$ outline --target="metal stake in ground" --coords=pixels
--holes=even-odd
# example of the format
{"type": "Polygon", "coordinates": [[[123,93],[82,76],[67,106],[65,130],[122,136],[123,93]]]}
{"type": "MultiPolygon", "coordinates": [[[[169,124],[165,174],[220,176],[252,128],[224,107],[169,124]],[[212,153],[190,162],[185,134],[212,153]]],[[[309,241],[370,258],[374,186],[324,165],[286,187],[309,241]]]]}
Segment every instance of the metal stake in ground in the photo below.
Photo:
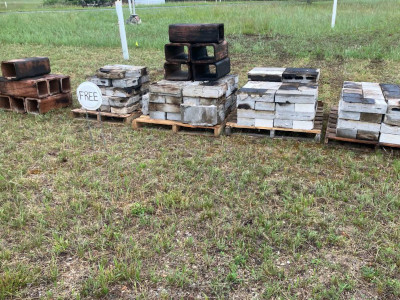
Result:
{"type": "MultiPolygon", "coordinates": [[[[102,103],[102,95],[101,91],[99,87],[93,83],[89,82],[85,82],[80,84],[77,90],[77,97],[79,102],[86,111],[86,117],[88,124],[88,128],[90,136],[92,143],[92,147],[94,150],[94,144],[88,117],[88,110],[95,110],[99,109],[102,103]]],[[[101,123],[101,114],[100,117],[99,115],[101,123]]]]}

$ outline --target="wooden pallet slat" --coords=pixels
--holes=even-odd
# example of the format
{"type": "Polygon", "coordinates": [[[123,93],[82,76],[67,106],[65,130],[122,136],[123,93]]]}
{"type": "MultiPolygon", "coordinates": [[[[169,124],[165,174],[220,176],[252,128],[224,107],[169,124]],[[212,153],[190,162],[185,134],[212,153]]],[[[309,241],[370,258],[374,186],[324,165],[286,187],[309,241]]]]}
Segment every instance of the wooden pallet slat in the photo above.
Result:
{"type": "MultiPolygon", "coordinates": [[[[296,139],[304,139],[304,137],[298,136],[298,137],[286,135],[287,136],[276,135],[280,132],[284,132],[287,134],[295,133],[299,135],[312,135],[312,137],[316,142],[320,142],[322,130],[323,122],[323,102],[319,101],[315,118],[314,123],[314,128],[310,130],[296,129],[286,128],[270,127],[250,126],[246,126],[237,124],[237,118],[236,111],[231,114],[226,125],[226,131],[228,135],[232,134],[232,128],[238,129],[255,130],[253,131],[265,130],[270,132],[269,136],[272,138],[278,137],[282,137],[296,139]]],[[[262,136],[266,136],[264,133],[262,136]]],[[[310,139],[309,137],[305,139],[310,139]]]]}
{"type": "Polygon", "coordinates": [[[129,114],[118,114],[107,112],[90,111],[90,110],[87,111],[83,109],[73,109],[71,112],[72,116],[77,119],[83,120],[84,118],[86,121],[86,112],[89,120],[96,121],[101,121],[112,124],[131,124],[132,120],[133,120],[141,116],[142,114],[140,111],[136,111],[129,114]]]}
{"type": "Polygon", "coordinates": [[[173,133],[179,133],[201,135],[211,135],[205,133],[204,130],[212,131],[212,135],[216,137],[220,136],[223,132],[226,124],[226,120],[220,124],[213,126],[198,126],[184,123],[177,121],[168,120],[152,119],[148,116],[143,115],[137,118],[132,121],[132,127],[134,130],[138,130],[142,127],[146,125],[153,125],[170,126],[173,133]],[[199,130],[203,130],[204,131],[199,132],[199,130]]]}

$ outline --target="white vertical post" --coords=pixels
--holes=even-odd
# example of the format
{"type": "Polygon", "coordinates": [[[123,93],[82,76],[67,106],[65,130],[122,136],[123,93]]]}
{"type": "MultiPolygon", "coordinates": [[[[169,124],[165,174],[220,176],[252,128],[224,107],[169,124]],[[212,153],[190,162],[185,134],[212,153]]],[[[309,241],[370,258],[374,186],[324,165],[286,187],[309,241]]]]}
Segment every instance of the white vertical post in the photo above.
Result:
{"type": "Polygon", "coordinates": [[[117,0],[115,3],[116,10],[118,18],[119,27],[120,33],[121,42],[123,54],[123,58],[126,60],[130,59],[129,58],[129,54],[128,49],[126,36],[125,25],[122,7],[122,2],[119,0],[117,0]]]}
{"type": "Polygon", "coordinates": [[[331,28],[334,28],[335,26],[336,17],[337,9],[337,0],[334,0],[333,5],[332,20],[331,24],[331,28]]]}
{"type": "Polygon", "coordinates": [[[132,0],[132,14],[135,15],[136,15],[135,4],[135,0],[132,0]]]}
{"type": "Polygon", "coordinates": [[[129,10],[130,15],[132,15],[132,9],[131,0],[128,0],[129,10]]]}
{"type": "Polygon", "coordinates": [[[8,2],[4,2],[5,4],[5,8],[7,9],[8,8],[7,3],[8,2]]]}

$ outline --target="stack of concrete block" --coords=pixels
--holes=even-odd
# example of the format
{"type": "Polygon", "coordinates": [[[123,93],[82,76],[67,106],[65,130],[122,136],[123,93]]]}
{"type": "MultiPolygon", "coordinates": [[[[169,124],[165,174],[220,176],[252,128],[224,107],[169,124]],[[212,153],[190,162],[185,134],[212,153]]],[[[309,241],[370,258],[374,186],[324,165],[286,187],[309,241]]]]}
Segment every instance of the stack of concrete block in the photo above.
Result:
{"type": "Polygon", "coordinates": [[[387,105],[379,83],[359,82],[344,82],[339,105],[337,128],[337,136],[348,138],[378,141],[383,117],[387,110],[387,105]]]}
{"type": "Polygon", "coordinates": [[[238,86],[238,75],[228,75],[216,81],[208,81],[204,82],[200,81],[173,81],[163,80],[150,85],[149,89],[148,108],[149,114],[151,119],[171,120],[199,126],[213,126],[220,123],[225,119],[236,103],[236,98],[235,93],[238,86]]]}
{"type": "Polygon", "coordinates": [[[274,128],[284,128],[304,130],[309,130],[313,129],[317,109],[319,70],[315,69],[293,68],[255,68],[248,73],[249,81],[244,87],[240,89],[237,101],[237,124],[245,126],[250,126],[274,128]]]}
{"type": "Polygon", "coordinates": [[[149,77],[147,73],[147,68],[142,66],[118,65],[108,65],[101,68],[97,71],[95,76],[88,78],[89,81],[99,86],[102,92],[103,103],[99,110],[105,112],[109,112],[117,114],[129,114],[140,109],[142,104],[142,97],[148,92],[149,84],[149,77]]]}
{"type": "Polygon", "coordinates": [[[4,77],[0,77],[0,109],[12,111],[20,113],[43,114],[51,110],[70,106],[72,103],[70,80],[70,76],[49,74],[51,70],[50,65],[50,60],[46,57],[33,57],[31,58],[17,59],[1,62],[1,69],[4,77]]]}
{"type": "Polygon", "coordinates": [[[149,94],[148,99],[143,99],[148,101],[148,105],[143,102],[143,106],[148,106],[148,111],[150,118],[164,120],[181,121],[181,105],[183,102],[183,96],[182,91],[185,86],[197,85],[201,82],[181,81],[177,81],[161,80],[161,81],[154,83],[149,86],[149,94]]]}
{"type": "Polygon", "coordinates": [[[236,95],[235,93],[238,87],[238,75],[228,75],[216,81],[203,82],[197,85],[193,85],[184,87],[182,92],[183,96],[183,102],[181,106],[181,121],[192,125],[203,126],[213,126],[222,123],[236,105],[236,95]]]}
{"type": "Polygon", "coordinates": [[[387,110],[385,116],[381,125],[381,132],[379,142],[382,143],[400,145],[400,86],[391,84],[381,84],[382,91],[384,96],[387,103],[387,110]]]}

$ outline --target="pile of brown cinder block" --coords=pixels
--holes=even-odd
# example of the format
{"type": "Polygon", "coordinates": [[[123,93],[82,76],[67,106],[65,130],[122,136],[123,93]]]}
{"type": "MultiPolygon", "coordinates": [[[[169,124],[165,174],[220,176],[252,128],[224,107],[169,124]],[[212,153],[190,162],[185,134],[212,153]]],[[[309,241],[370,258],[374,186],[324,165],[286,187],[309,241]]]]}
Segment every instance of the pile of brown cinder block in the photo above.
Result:
{"type": "Polygon", "coordinates": [[[72,102],[71,88],[69,76],[51,74],[50,62],[47,57],[31,57],[33,58],[16,59],[1,62],[1,69],[3,77],[0,77],[0,109],[22,113],[43,114],[51,110],[70,106],[72,102]]]}

